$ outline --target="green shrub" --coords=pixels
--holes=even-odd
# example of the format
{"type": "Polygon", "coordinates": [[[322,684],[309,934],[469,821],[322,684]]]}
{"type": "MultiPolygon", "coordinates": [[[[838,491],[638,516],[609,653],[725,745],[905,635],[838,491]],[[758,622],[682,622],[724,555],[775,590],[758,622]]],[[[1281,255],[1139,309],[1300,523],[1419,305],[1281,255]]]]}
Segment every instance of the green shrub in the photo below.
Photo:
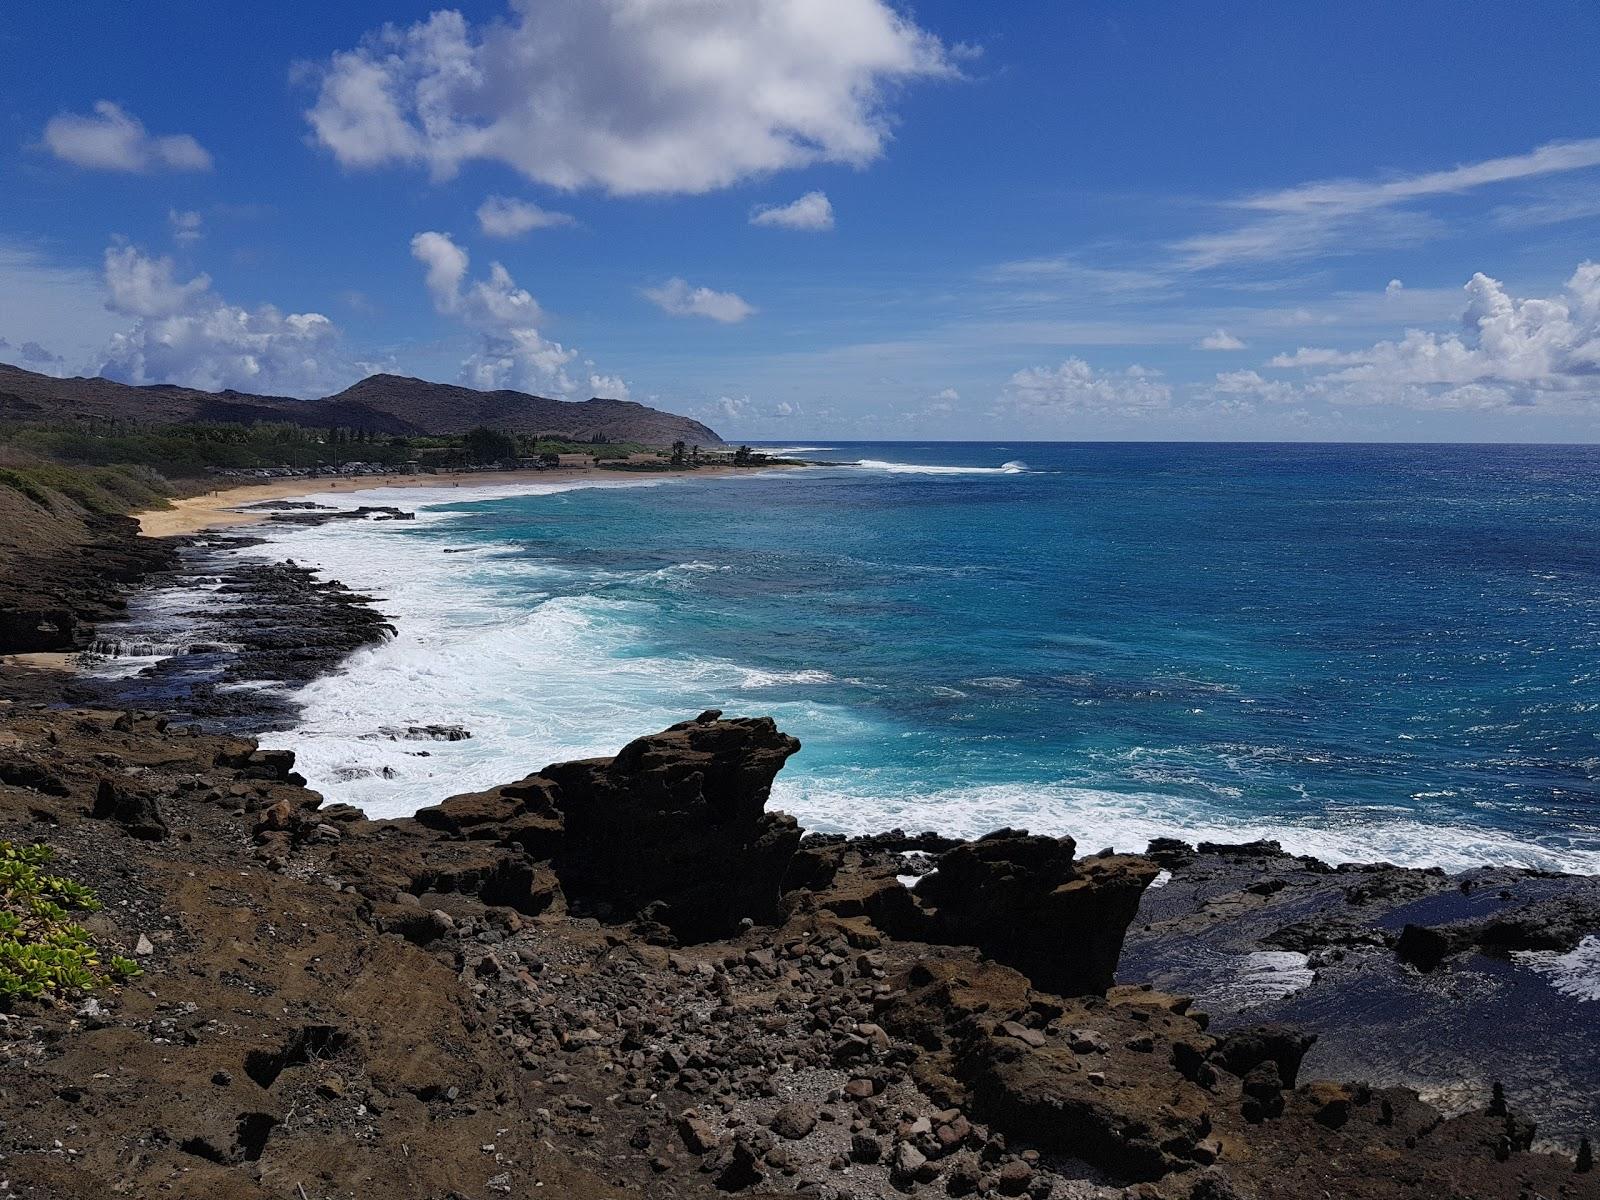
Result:
{"type": "Polygon", "coordinates": [[[50,508],[49,494],[24,473],[18,470],[7,468],[0,468],[0,485],[7,486],[19,492],[28,499],[41,507],[50,508]]]}
{"type": "Polygon", "coordinates": [[[87,930],[68,919],[70,911],[96,912],[101,906],[90,890],[67,878],[44,872],[53,854],[46,845],[21,846],[0,839],[0,1007],[7,1007],[18,999],[69,998],[112,982],[133,978],[142,972],[133,960],[113,954],[107,966],[102,966],[100,953],[87,930]]]}

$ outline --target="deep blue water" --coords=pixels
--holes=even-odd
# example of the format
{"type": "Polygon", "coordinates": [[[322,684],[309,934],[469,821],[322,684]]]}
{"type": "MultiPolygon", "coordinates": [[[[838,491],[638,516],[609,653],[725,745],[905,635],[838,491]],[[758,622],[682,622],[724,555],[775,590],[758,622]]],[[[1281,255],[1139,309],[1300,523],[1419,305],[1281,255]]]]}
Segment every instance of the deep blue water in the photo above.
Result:
{"type": "Polygon", "coordinates": [[[621,738],[713,705],[738,713],[774,713],[806,746],[785,772],[779,799],[813,828],[936,827],[970,833],[1008,822],[1136,849],[1148,835],[1282,836],[1292,847],[1330,855],[1458,865],[1497,858],[1600,870],[1600,448],[1093,444],[819,444],[806,457],[902,465],[823,468],[448,505],[413,528],[318,530],[287,543],[299,558],[337,550],[348,583],[376,583],[399,603],[403,636],[312,696],[299,742],[327,738],[326,772],[355,754],[362,679],[387,698],[408,689],[408,716],[461,718],[481,737],[400,766],[396,779],[363,779],[350,798],[382,808],[420,804],[452,752],[486,780],[511,778],[565,752],[615,750],[621,738]],[[361,537],[380,550],[390,575],[363,579],[361,537]]]}

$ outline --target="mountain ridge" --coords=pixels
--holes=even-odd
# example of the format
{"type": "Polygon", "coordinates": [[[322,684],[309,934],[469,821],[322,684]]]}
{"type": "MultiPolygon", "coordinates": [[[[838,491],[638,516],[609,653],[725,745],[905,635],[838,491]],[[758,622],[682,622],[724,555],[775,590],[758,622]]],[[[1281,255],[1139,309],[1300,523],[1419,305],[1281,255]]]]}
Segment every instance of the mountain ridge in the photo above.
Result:
{"type": "Polygon", "coordinates": [[[722,439],[704,423],[628,400],[598,397],[583,401],[565,401],[507,389],[487,391],[386,373],[374,374],[337,393],[314,400],[227,390],[214,392],[171,384],[132,385],[100,377],[56,378],[0,362],[0,419],[27,421],[94,418],[143,421],[161,424],[195,421],[234,423],[285,421],[316,428],[336,426],[389,435],[436,435],[461,433],[482,425],[512,433],[553,434],[579,441],[623,441],[665,446],[680,440],[704,446],[722,445],[722,439]]]}

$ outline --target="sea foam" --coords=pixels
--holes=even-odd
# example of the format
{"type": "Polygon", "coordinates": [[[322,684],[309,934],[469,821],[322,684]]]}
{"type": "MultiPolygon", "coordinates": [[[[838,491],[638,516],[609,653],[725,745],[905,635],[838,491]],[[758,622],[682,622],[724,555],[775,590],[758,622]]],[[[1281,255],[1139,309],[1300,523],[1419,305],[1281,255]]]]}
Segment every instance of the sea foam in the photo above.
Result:
{"type": "Polygon", "coordinates": [[[894,474],[961,475],[1001,475],[1022,474],[1028,471],[1027,465],[1019,460],[1009,461],[997,467],[938,465],[905,463],[868,459],[861,459],[855,465],[859,467],[894,474]]]}
{"type": "MultiPolygon", "coordinates": [[[[454,487],[316,494],[315,501],[347,508],[373,502],[424,505],[414,522],[333,522],[313,528],[259,527],[268,541],[242,552],[297,560],[370,595],[399,628],[397,638],[359,651],[338,670],[300,690],[301,720],[263,737],[264,746],[293,748],[312,787],[382,817],[402,815],[451,795],[511,781],[554,761],[612,753],[635,737],[710,707],[770,714],[808,746],[779,776],[773,801],[812,830],[863,833],[898,826],[972,837],[1006,825],[1072,836],[1086,849],[1139,850],[1154,836],[1233,842],[1275,837],[1287,850],[1333,861],[1379,861],[1462,869],[1490,863],[1600,873],[1600,850],[1400,811],[1343,813],[1306,795],[1305,815],[1282,820],[1249,809],[1225,788],[1201,789],[1175,774],[1103,763],[1105,778],[977,783],[934,763],[919,777],[877,765],[875,749],[901,744],[913,731],[844,692],[854,680],[819,664],[780,669],[731,656],[650,650],[662,588],[695,605],[694,589],[724,577],[718,567],[687,549],[681,563],[634,572],[542,560],[517,546],[472,544],[473,516],[436,507],[516,495],[548,496],[578,487],[638,487],[658,480],[540,482],[517,489],[454,487]],[[382,725],[461,724],[474,736],[451,744],[372,740],[382,725]]],[[[972,677],[973,694],[940,685],[935,696],[959,707],[1024,693],[1011,675],[972,677]]],[[[995,474],[1003,468],[950,468],[995,474]]],[[[966,719],[954,709],[940,719],[966,719]]]]}

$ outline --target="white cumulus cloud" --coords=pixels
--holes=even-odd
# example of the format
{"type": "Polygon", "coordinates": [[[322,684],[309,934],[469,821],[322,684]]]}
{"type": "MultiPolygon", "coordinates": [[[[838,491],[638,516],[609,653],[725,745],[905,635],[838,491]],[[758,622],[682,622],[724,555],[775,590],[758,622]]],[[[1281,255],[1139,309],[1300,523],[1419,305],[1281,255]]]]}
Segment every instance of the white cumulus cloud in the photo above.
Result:
{"type": "Polygon", "coordinates": [[[1209,351],[1237,351],[1246,348],[1246,344],[1241,340],[1226,330],[1220,328],[1200,339],[1196,345],[1198,349],[1209,351]]]}
{"type": "Polygon", "coordinates": [[[739,323],[758,311],[736,293],[716,291],[704,286],[694,287],[682,278],[674,277],[659,287],[643,289],[643,294],[664,311],[674,316],[701,316],[723,323],[739,323]]]}
{"type": "Polygon", "coordinates": [[[103,261],[109,311],[135,320],[131,328],[113,335],[98,361],[99,374],[133,384],[172,383],[210,390],[230,388],[252,392],[304,396],[323,395],[350,382],[355,371],[340,355],[338,330],[328,318],[318,313],[284,313],[269,304],[246,308],[231,304],[211,290],[211,280],[203,274],[187,281],[178,281],[171,258],[148,256],[130,245],[108,247],[103,261]]]}
{"type": "Polygon", "coordinates": [[[1309,346],[1271,359],[1270,367],[1309,369],[1316,383],[1339,390],[1340,397],[1351,401],[1395,399],[1416,407],[1487,407],[1532,404],[1547,396],[1600,400],[1600,264],[1586,261],[1575,270],[1558,296],[1515,298],[1499,281],[1479,272],[1465,286],[1467,301],[1458,331],[1445,333],[1410,328],[1402,336],[1351,352],[1309,346]]]}
{"type": "Polygon", "coordinates": [[[528,201],[496,195],[488,198],[476,210],[480,229],[485,235],[506,238],[516,237],[535,229],[571,226],[575,219],[568,214],[546,210],[528,201]]]}
{"type": "Polygon", "coordinates": [[[1265,378],[1253,369],[1217,373],[1210,391],[1212,397],[1225,397],[1281,404],[1298,402],[1306,399],[1306,389],[1290,382],[1265,378]]]}
{"type": "Polygon", "coordinates": [[[212,169],[212,157],[191,134],[151,135],[138,119],[113,102],[104,99],[95,104],[92,115],[61,113],[47,121],[43,134],[43,144],[56,158],[87,169],[141,172],[157,170],[204,171],[212,169]]]}
{"type": "Polygon", "coordinates": [[[1133,415],[1164,409],[1171,403],[1172,390],[1162,379],[1160,372],[1136,365],[1119,372],[1097,370],[1080,357],[1070,357],[1056,367],[1035,367],[1016,371],[1009,380],[1008,395],[1019,408],[1064,413],[1095,413],[1133,415]]]}
{"type": "Polygon", "coordinates": [[[832,205],[825,193],[816,189],[784,206],[759,206],[751,212],[750,223],[757,226],[774,227],[807,232],[820,232],[832,230],[835,224],[832,205]]]}
{"type": "Polygon", "coordinates": [[[349,168],[418,163],[444,178],[474,159],[502,162],[534,180],[565,190],[593,186],[618,194],[706,192],[754,175],[821,162],[862,165],[881,155],[890,133],[889,103],[895,85],[918,78],[954,74],[951,51],[883,0],[511,0],[507,14],[475,24],[459,11],[443,10],[410,27],[386,26],[316,68],[319,96],[306,114],[316,140],[349,168]]]}
{"type": "MultiPolygon", "coordinates": [[[[416,234],[411,243],[412,256],[425,267],[425,281],[437,311],[457,318],[480,335],[480,346],[462,363],[461,380],[471,386],[490,390],[504,388],[569,395],[579,388],[567,370],[579,353],[541,335],[543,312],[532,294],[517,285],[503,264],[492,263],[487,277],[468,284],[469,256],[448,234],[432,231],[416,234]]],[[[615,377],[594,373],[589,376],[590,387],[618,398],[626,398],[626,385],[615,377]]]]}
{"type": "Polygon", "coordinates": [[[630,398],[630,391],[628,385],[620,376],[591,373],[589,377],[589,386],[592,396],[613,399],[626,400],[630,398]]]}

